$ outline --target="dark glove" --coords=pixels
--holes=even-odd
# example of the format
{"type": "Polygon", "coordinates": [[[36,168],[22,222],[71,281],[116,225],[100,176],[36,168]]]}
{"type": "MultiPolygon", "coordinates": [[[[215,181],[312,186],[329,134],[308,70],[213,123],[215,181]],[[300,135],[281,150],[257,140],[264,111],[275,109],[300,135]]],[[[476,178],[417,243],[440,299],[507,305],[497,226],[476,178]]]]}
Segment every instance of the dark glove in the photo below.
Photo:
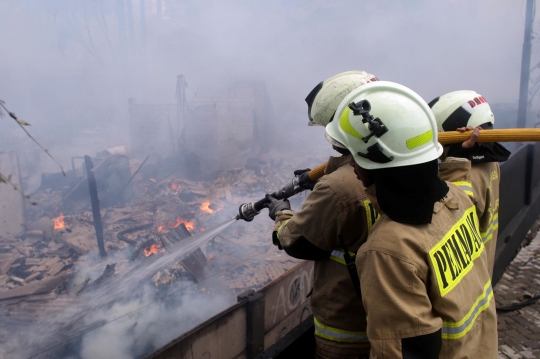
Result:
{"type": "Polygon", "coordinates": [[[300,176],[300,187],[309,190],[313,190],[314,187],[316,183],[316,181],[312,181],[309,177],[308,172],[312,170],[310,168],[306,168],[306,169],[295,170],[294,173],[295,176],[300,176]]]}
{"type": "Polygon", "coordinates": [[[275,221],[277,212],[285,210],[290,210],[291,208],[290,203],[287,199],[280,201],[270,195],[270,194],[266,194],[265,198],[269,201],[268,206],[269,212],[269,216],[271,219],[275,221]]]}
{"type": "Polygon", "coordinates": [[[495,162],[503,162],[507,160],[511,153],[499,143],[482,143],[482,145],[476,144],[471,148],[462,148],[461,144],[451,145],[448,151],[448,156],[451,157],[468,158],[472,163],[495,162]]]}

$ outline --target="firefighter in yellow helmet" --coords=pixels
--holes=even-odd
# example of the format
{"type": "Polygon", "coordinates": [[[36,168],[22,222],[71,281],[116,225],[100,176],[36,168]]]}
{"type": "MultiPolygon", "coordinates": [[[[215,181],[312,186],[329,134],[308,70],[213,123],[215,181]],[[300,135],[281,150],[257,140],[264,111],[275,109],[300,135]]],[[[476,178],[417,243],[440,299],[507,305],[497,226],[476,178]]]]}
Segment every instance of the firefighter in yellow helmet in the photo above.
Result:
{"type": "Polygon", "coordinates": [[[356,260],[361,286],[363,303],[367,313],[367,335],[371,344],[371,358],[497,358],[497,323],[487,255],[478,227],[478,219],[473,202],[458,186],[438,179],[438,158],[443,150],[437,139],[437,123],[428,105],[413,91],[399,84],[379,81],[354,90],[339,104],[334,120],[326,128],[327,137],[333,145],[345,147],[354,155],[352,163],[369,199],[382,216],[371,230],[368,240],[358,251],[356,260]]]}
{"type": "MultiPolygon", "coordinates": [[[[468,146],[460,144],[448,146],[443,157],[467,158],[470,162],[470,171],[463,162],[449,160],[443,161],[440,165],[440,178],[455,183],[474,199],[479,220],[479,228],[488,256],[490,274],[493,274],[498,228],[499,189],[500,177],[500,169],[499,162],[506,161],[511,153],[498,143],[487,143],[468,146]],[[462,175],[468,171],[470,178],[470,182],[463,180],[462,175]]],[[[489,105],[483,96],[473,91],[462,90],[449,93],[432,100],[429,104],[436,118],[439,132],[470,129],[478,127],[485,130],[492,129],[496,121],[489,105]]]]}
{"type": "MultiPolygon", "coordinates": [[[[314,317],[316,348],[315,358],[355,358],[368,358],[370,345],[365,333],[366,318],[359,293],[359,284],[353,258],[360,245],[367,239],[368,232],[378,216],[366,196],[362,187],[358,185],[353,169],[349,165],[350,155],[346,149],[337,148],[344,155],[340,157],[330,157],[325,175],[317,182],[305,201],[301,210],[297,212],[291,211],[288,201],[279,201],[269,196],[269,215],[275,222],[273,241],[293,257],[315,261],[314,266],[314,284],[311,299],[311,306],[314,317]]],[[[374,76],[363,71],[352,71],[339,74],[317,85],[307,97],[309,124],[325,126],[331,121],[338,106],[347,94],[360,86],[377,80],[374,76]]]]}

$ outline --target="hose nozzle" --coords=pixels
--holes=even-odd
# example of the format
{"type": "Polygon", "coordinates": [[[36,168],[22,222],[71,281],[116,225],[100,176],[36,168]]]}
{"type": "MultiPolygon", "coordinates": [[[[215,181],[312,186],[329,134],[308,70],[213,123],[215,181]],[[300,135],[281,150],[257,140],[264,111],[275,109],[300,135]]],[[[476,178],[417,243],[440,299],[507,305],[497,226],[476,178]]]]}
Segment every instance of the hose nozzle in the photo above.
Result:
{"type": "Polygon", "coordinates": [[[236,220],[242,219],[247,222],[251,222],[254,218],[256,215],[260,213],[260,211],[256,210],[255,207],[255,202],[251,202],[253,203],[245,203],[240,205],[239,209],[239,213],[236,217],[236,220]]]}

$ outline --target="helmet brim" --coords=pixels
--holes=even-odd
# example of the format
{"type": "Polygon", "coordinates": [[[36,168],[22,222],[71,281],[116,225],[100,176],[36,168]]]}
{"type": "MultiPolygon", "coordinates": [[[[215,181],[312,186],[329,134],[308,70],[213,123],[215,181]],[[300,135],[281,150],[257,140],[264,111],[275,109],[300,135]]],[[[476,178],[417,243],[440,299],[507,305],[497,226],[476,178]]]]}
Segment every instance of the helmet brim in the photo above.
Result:
{"type": "Polygon", "coordinates": [[[334,146],[340,148],[347,149],[348,151],[347,147],[334,139],[327,133],[329,132],[325,132],[325,136],[326,140],[332,144],[334,146]]]}

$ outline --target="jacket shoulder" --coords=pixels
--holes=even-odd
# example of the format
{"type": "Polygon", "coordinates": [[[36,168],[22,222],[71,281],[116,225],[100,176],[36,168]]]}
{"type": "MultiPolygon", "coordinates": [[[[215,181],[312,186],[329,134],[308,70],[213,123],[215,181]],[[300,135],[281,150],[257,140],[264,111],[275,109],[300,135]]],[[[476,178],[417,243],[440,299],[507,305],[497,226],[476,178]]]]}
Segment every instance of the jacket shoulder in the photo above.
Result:
{"type": "Polygon", "coordinates": [[[367,198],[364,191],[364,187],[361,181],[357,178],[353,168],[347,164],[341,167],[329,174],[322,177],[319,182],[321,187],[326,187],[330,190],[333,191],[342,203],[348,203],[357,201],[361,202],[367,198]]]}

